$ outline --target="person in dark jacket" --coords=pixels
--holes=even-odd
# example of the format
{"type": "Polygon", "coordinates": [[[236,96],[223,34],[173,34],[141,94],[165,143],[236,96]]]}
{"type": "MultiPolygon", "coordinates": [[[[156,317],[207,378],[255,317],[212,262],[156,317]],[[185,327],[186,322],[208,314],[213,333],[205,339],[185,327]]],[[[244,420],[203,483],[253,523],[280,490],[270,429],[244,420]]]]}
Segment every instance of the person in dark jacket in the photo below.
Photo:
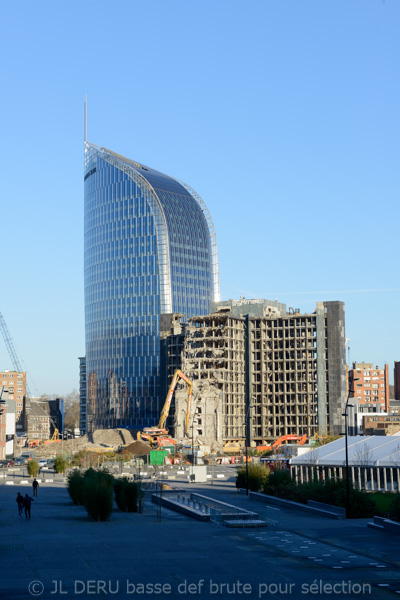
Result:
{"type": "Polygon", "coordinates": [[[35,477],[32,484],[33,490],[33,494],[34,498],[36,496],[37,498],[37,492],[39,485],[39,484],[35,477]]]}
{"type": "Polygon", "coordinates": [[[24,498],[24,503],[23,503],[25,510],[25,512],[26,520],[30,520],[31,516],[31,505],[32,501],[34,501],[27,493],[24,498]]]}
{"type": "Polygon", "coordinates": [[[24,499],[22,495],[18,492],[17,498],[16,499],[18,506],[18,510],[19,518],[22,518],[23,509],[24,503],[24,499]]]}

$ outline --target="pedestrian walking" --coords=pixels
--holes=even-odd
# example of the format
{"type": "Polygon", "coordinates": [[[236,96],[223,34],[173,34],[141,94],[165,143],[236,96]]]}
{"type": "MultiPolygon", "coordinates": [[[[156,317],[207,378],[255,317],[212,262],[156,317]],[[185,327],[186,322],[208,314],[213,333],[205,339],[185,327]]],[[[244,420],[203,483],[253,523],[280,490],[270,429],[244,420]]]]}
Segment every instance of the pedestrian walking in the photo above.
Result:
{"type": "Polygon", "coordinates": [[[32,501],[34,501],[27,493],[24,498],[23,507],[24,505],[25,511],[26,520],[30,520],[31,516],[31,505],[32,501]]]}
{"type": "Polygon", "coordinates": [[[19,518],[22,518],[24,502],[24,499],[22,495],[18,492],[17,498],[16,499],[18,506],[18,510],[19,518]]]}
{"type": "Polygon", "coordinates": [[[38,495],[37,492],[39,485],[39,484],[35,477],[32,484],[33,488],[33,495],[34,497],[38,495]]]}

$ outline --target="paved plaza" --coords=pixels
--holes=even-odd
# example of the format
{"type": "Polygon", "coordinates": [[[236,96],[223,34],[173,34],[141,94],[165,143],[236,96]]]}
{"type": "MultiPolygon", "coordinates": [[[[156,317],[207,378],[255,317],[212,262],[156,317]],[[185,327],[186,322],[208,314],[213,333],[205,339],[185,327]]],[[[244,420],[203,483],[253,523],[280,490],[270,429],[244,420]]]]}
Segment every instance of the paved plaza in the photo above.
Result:
{"type": "MultiPolygon", "coordinates": [[[[14,485],[0,484],[0,549],[1,565],[0,598],[5,600],[115,598],[205,599],[250,598],[353,598],[400,598],[400,577],[399,536],[367,528],[367,520],[337,521],[288,509],[280,510],[278,522],[262,529],[228,529],[216,524],[202,523],[163,508],[160,516],[156,506],[146,500],[142,514],[127,514],[115,509],[109,522],[95,522],[89,519],[84,508],[73,505],[62,481],[42,483],[33,504],[31,520],[19,519],[16,500],[17,491],[31,493],[31,486],[22,485],[16,477],[14,485]]],[[[198,492],[240,507],[256,511],[263,518],[265,507],[237,492],[231,479],[212,484],[189,485],[186,480],[170,482],[187,490],[198,492]]]]}

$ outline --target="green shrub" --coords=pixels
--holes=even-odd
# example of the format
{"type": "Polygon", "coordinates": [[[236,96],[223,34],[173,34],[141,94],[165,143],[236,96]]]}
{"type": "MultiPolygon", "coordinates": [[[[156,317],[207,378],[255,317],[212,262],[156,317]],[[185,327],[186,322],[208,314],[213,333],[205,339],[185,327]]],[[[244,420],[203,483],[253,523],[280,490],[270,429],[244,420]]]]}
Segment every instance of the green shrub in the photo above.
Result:
{"type": "Polygon", "coordinates": [[[114,494],[116,503],[118,507],[122,510],[124,510],[122,502],[122,489],[127,480],[126,476],[122,478],[116,479],[114,481],[114,494]]]}
{"type": "MultiPolygon", "coordinates": [[[[248,482],[249,490],[255,492],[259,492],[263,487],[265,481],[269,474],[269,470],[261,464],[248,464],[248,482]]],[[[246,465],[244,465],[237,468],[236,487],[241,488],[246,488],[247,477],[246,472],[246,465]]]]}
{"type": "Polygon", "coordinates": [[[350,497],[349,518],[365,518],[374,516],[375,508],[375,504],[372,498],[370,498],[368,493],[360,490],[356,490],[352,488],[350,491],[350,497]]]}
{"type": "Polygon", "coordinates": [[[38,475],[39,471],[39,462],[36,460],[31,459],[33,460],[28,461],[27,466],[28,475],[31,477],[35,477],[38,475]]]}
{"type": "Polygon", "coordinates": [[[122,489],[122,504],[125,508],[125,512],[137,512],[137,508],[139,495],[139,488],[137,483],[133,482],[126,482],[122,489]]]}
{"type": "Polygon", "coordinates": [[[129,482],[128,479],[125,477],[120,479],[114,480],[114,493],[116,502],[118,507],[122,510],[126,512],[137,512],[137,508],[139,496],[139,487],[137,483],[133,482],[129,482]]]}
{"type": "Polygon", "coordinates": [[[71,466],[85,468],[93,467],[97,467],[99,463],[102,464],[105,462],[114,460],[119,456],[115,453],[110,451],[106,452],[99,453],[87,450],[81,450],[75,453],[71,458],[71,466]]]}
{"type": "Polygon", "coordinates": [[[374,500],[375,508],[374,515],[383,517],[390,518],[389,514],[394,494],[390,492],[373,492],[368,495],[374,500]]]}
{"type": "Polygon", "coordinates": [[[71,466],[76,467],[87,468],[91,466],[96,466],[98,461],[98,457],[96,453],[85,450],[81,450],[73,455],[71,459],[71,466]]]}
{"type": "Polygon", "coordinates": [[[108,486],[104,486],[102,482],[95,479],[86,479],[84,482],[84,495],[85,507],[89,515],[96,521],[107,521],[112,511],[113,498],[112,497],[112,490],[108,486]]]}
{"type": "Polygon", "coordinates": [[[393,497],[391,503],[390,502],[389,515],[390,519],[397,521],[400,521],[400,493],[395,493],[397,494],[393,494],[393,497]]]}
{"type": "Polygon", "coordinates": [[[285,490],[287,488],[291,485],[292,481],[289,471],[284,470],[280,469],[276,469],[270,473],[263,483],[263,491],[265,494],[282,497],[287,497],[285,490]]]}
{"type": "Polygon", "coordinates": [[[114,478],[108,471],[105,467],[100,468],[96,470],[92,468],[88,469],[85,474],[85,478],[94,478],[98,482],[100,482],[103,486],[108,487],[111,491],[113,490],[114,478]]]}
{"type": "Polygon", "coordinates": [[[84,473],[83,492],[83,499],[85,507],[88,513],[93,519],[103,521],[108,520],[112,511],[113,497],[113,485],[114,479],[110,473],[105,469],[96,470],[90,468],[84,473]]]}
{"type": "Polygon", "coordinates": [[[70,496],[75,505],[80,505],[84,503],[84,475],[77,469],[73,469],[68,475],[67,481],[68,491],[70,496]]]}
{"type": "Polygon", "coordinates": [[[66,471],[67,467],[67,463],[66,459],[62,456],[58,454],[54,460],[54,468],[57,474],[58,473],[63,473],[66,471]]]}

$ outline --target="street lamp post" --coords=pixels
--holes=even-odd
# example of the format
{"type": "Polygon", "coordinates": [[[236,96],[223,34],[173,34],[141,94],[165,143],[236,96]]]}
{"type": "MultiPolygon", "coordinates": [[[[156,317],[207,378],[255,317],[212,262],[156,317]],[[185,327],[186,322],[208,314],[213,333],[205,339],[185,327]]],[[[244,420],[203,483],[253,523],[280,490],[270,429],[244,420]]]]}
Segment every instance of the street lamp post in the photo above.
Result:
{"type": "MultiPolygon", "coordinates": [[[[191,443],[192,449],[192,468],[194,465],[194,420],[192,420],[192,445],[191,443]]],[[[193,473],[193,467],[192,469],[192,475],[193,473]]]]}
{"type": "MultiPolygon", "coordinates": [[[[348,520],[350,513],[350,482],[349,471],[348,448],[348,409],[355,406],[353,404],[349,404],[350,394],[355,392],[351,390],[349,385],[347,398],[345,407],[345,411],[342,415],[345,419],[345,462],[346,484],[346,517],[348,520]]],[[[358,380],[361,378],[354,378],[353,382],[358,380]]]]}
{"type": "Polygon", "coordinates": [[[194,426],[197,422],[193,417],[192,424],[192,480],[193,478],[195,462],[194,442],[194,426]]]}
{"type": "Polygon", "coordinates": [[[251,430],[250,432],[251,424],[251,411],[252,405],[253,404],[249,403],[246,414],[246,423],[245,421],[246,427],[245,447],[246,467],[246,494],[248,497],[249,493],[249,486],[248,465],[248,446],[250,442],[250,436],[251,430]]]}
{"type": "Polygon", "coordinates": [[[249,486],[248,467],[248,454],[247,439],[246,442],[246,450],[245,454],[246,458],[246,494],[248,497],[249,493],[249,486]]]}

